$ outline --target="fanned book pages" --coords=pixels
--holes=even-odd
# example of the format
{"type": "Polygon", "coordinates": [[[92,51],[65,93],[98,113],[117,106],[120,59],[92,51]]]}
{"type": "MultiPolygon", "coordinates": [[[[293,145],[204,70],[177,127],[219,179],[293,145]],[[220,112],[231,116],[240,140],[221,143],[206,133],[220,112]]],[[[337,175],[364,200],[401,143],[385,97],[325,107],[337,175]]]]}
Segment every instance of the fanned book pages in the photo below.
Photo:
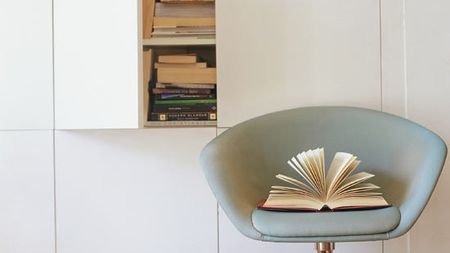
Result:
{"type": "Polygon", "coordinates": [[[258,204],[259,208],[267,210],[301,210],[308,211],[329,209],[334,210],[363,209],[379,208],[390,206],[382,196],[382,193],[375,191],[381,188],[371,183],[366,182],[375,175],[365,172],[361,172],[351,175],[360,162],[357,157],[349,153],[337,152],[331,163],[327,175],[325,170],[324,153],[324,148],[319,148],[314,150],[310,150],[303,152],[292,158],[287,162],[289,166],[299,174],[302,180],[295,179],[281,174],[276,175],[277,178],[287,183],[289,186],[272,186],[270,193],[266,201],[258,204]]]}

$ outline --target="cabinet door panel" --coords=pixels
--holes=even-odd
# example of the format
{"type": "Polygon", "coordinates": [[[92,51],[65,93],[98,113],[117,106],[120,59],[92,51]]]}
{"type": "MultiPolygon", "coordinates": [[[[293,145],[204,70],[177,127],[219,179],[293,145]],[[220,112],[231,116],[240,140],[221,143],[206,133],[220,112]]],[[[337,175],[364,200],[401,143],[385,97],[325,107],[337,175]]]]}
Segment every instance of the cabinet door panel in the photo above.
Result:
{"type": "Polygon", "coordinates": [[[331,0],[289,0],[285,1],[255,0],[244,1],[238,0],[217,0],[217,29],[218,91],[219,127],[230,127],[241,121],[273,111],[301,106],[318,105],[347,105],[381,109],[380,69],[379,0],[331,0]]]}
{"type": "Polygon", "coordinates": [[[53,140],[52,131],[0,131],[0,202],[1,206],[0,213],[0,253],[55,253],[54,206],[53,148],[53,140]]]}
{"type": "Polygon", "coordinates": [[[0,43],[0,129],[51,129],[53,125],[53,109],[52,50],[52,0],[25,0],[23,1],[0,1],[0,32],[1,36],[0,43]]]}
{"type": "Polygon", "coordinates": [[[73,132],[57,131],[56,137],[57,221],[58,252],[71,253],[90,253],[105,252],[114,253],[131,252],[135,253],[154,252],[176,253],[180,252],[193,253],[205,253],[216,252],[217,240],[217,213],[216,202],[210,190],[197,162],[201,148],[210,140],[215,137],[215,128],[206,129],[162,129],[119,131],[93,131],[73,132]]]}
{"type": "Polygon", "coordinates": [[[56,110],[55,121],[57,129],[112,128],[138,128],[138,5],[138,1],[110,0],[91,1],[87,0],[74,1],[68,0],[55,0],[55,102],[56,110]]]}
{"type": "MultiPolygon", "coordinates": [[[[415,0],[406,2],[406,40],[407,90],[407,106],[408,118],[431,129],[440,135],[449,146],[450,143],[450,102],[449,98],[450,90],[450,17],[448,13],[450,9],[450,2],[442,0],[427,2],[415,0]]],[[[447,158],[446,165],[431,199],[426,208],[410,233],[410,253],[446,251],[450,245],[450,232],[447,228],[450,224],[450,220],[448,215],[450,186],[449,159],[447,158]]]]}

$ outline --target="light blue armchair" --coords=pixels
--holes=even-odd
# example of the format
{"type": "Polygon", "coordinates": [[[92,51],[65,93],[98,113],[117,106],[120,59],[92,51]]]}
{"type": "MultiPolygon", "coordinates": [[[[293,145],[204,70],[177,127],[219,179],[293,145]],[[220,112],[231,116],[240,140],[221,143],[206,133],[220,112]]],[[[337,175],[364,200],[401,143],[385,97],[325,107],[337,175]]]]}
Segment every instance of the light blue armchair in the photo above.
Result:
{"type": "Polygon", "coordinates": [[[272,113],[241,123],[222,134],[209,143],[201,153],[200,161],[209,184],[219,203],[233,224],[242,234],[257,240],[279,242],[315,242],[318,252],[331,252],[334,248],[334,242],[384,240],[400,236],[408,231],[418,218],[430,197],[443,167],[447,152],[446,146],[441,138],[429,130],[408,120],[382,112],[359,108],[343,107],[307,107],[272,113]],[[335,152],[344,151],[357,155],[361,162],[357,170],[370,172],[376,175],[371,182],[381,186],[384,196],[393,206],[389,208],[361,211],[307,213],[303,212],[275,212],[259,210],[255,208],[259,200],[266,198],[271,186],[279,183],[274,176],[279,173],[286,174],[293,173],[285,162],[298,152],[324,146],[327,167],[335,152]]]}

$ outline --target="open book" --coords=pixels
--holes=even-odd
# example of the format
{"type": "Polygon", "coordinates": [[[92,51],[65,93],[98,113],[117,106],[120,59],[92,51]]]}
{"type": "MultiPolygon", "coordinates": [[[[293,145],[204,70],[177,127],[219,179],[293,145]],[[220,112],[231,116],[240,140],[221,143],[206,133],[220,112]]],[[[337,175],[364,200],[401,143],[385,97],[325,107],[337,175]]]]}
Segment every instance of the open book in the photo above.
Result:
{"type": "Polygon", "coordinates": [[[365,181],[374,176],[374,175],[364,172],[360,172],[350,176],[350,175],[360,163],[356,156],[348,153],[340,152],[336,153],[326,175],[324,161],[324,148],[320,148],[300,153],[296,156],[291,158],[287,163],[300,175],[303,180],[299,180],[280,174],[276,175],[277,178],[291,185],[289,186],[273,186],[266,201],[258,204],[258,208],[269,210],[314,210],[329,209],[333,210],[354,209],[363,209],[385,207],[389,205],[379,192],[373,191],[381,187],[365,181]]]}

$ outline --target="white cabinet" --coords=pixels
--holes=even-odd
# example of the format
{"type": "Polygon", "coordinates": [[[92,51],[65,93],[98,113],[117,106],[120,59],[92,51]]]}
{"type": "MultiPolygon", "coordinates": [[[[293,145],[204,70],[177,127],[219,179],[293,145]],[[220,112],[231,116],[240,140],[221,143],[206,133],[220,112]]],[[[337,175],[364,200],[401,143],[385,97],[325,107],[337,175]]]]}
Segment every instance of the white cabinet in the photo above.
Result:
{"type": "Polygon", "coordinates": [[[52,47],[52,0],[26,0],[22,1],[0,1],[0,126],[0,130],[11,129],[51,129],[53,125],[53,114],[52,47]]]}
{"type": "MultiPolygon", "coordinates": [[[[300,106],[317,105],[347,105],[381,109],[380,31],[379,0],[346,0],[345,4],[337,0],[330,1],[292,0],[277,2],[266,0],[221,0],[216,2],[217,32],[218,120],[219,127],[230,127],[241,121],[269,112],[300,106]]],[[[144,92],[140,84],[139,63],[139,1],[112,0],[88,1],[55,0],[55,89],[56,129],[113,128],[136,128],[142,125],[143,108],[141,98],[144,92]]]]}
{"type": "Polygon", "coordinates": [[[108,131],[57,131],[56,136],[57,226],[58,252],[69,253],[90,253],[105,252],[114,253],[131,252],[135,253],[154,252],[176,253],[180,252],[193,253],[209,253],[217,251],[217,213],[216,202],[210,190],[197,162],[201,148],[216,135],[215,128],[196,129],[164,129],[108,131]]]}
{"type": "Polygon", "coordinates": [[[330,1],[320,0],[290,0],[282,1],[260,0],[219,0],[217,4],[217,35],[218,97],[218,127],[230,127],[241,121],[273,111],[301,106],[316,105],[347,105],[381,109],[379,4],[379,0],[334,0],[330,1]]]}
{"type": "Polygon", "coordinates": [[[0,131],[0,201],[1,205],[0,212],[0,253],[55,253],[54,208],[53,165],[53,142],[52,131],[0,131]]]}
{"type": "Polygon", "coordinates": [[[112,0],[100,0],[96,1],[82,0],[77,1],[67,0],[54,0],[54,11],[55,89],[55,123],[57,129],[124,128],[135,128],[139,127],[138,56],[138,1],[112,0]]]}
{"type": "MultiPolygon", "coordinates": [[[[346,0],[345,4],[337,0],[330,1],[292,0],[277,2],[266,0],[258,1],[222,0],[216,2],[217,33],[218,119],[218,127],[230,127],[241,121],[269,112],[300,106],[319,105],[347,105],[381,109],[380,31],[379,0],[346,0]]],[[[142,125],[143,104],[141,100],[143,90],[140,84],[139,63],[139,1],[126,1],[120,0],[82,1],[55,0],[55,89],[56,129],[111,128],[136,128],[142,125]]]]}

